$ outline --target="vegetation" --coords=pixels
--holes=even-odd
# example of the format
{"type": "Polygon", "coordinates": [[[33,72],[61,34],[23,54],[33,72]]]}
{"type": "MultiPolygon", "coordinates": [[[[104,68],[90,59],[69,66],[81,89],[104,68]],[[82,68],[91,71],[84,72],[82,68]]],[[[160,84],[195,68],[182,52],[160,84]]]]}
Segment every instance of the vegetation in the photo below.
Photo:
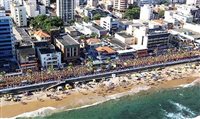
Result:
{"type": "Polygon", "coordinates": [[[90,20],[88,16],[84,16],[83,19],[85,22],[89,22],[89,20],[90,20]]]}
{"type": "Polygon", "coordinates": [[[35,29],[39,29],[43,30],[47,32],[50,32],[51,29],[55,27],[59,27],[63,26],[64,23],[63,23],[62,19],[59,18],[54,16],[53,17],[49,17],[45,15],[38,15],[38,16],[31,20],[30,25],[35,29]]]}
{"type": "Polygon", "coordinates": [[[102,16],[102,15],[98,13],[93,16],[93,20],[99,20],[102,16]]]}
{"type": "Polygon", "coordinates": [[[73,25],[75,22],[75,20],[71,20],[67,23],[69,23],[69,25],[73,25]]]}
{"type": "Polygon", "coordinates": [[[126,11],[124,15],[124,17],[130,20],[133,19],[139,19],[140,13],[140,8],[138,7],[132,7],[126,11]]]}
{"type": "Polygon", "coordinates": [[[81,39],[85,39],[87,37],[85,35],[81,35],[80,38],[81,39]]]}
{"type": "Polygon", "coordinates": [[[160,10],[158,13],[159,18],[164,18],[164,15],[165,11],[164,10],[160,10]]]}
{"type": "Polygon", "coordinates": [[[170,3],[170,1],[168,0],[162,0],[160,4],[162,4],[169,5],[170,3]]]}
{"type": "Polygon", "coordinates": [[[98,34],[93,32],[91,35],[92,38],[97,38],[98,36],[98,34]]]}

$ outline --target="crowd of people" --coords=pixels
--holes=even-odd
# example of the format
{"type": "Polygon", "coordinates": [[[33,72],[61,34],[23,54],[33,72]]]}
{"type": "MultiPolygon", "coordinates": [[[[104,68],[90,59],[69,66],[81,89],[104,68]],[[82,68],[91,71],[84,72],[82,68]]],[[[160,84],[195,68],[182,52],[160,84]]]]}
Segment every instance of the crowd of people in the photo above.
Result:
{"type": "MultiPolygon", "coordinates": [[[[44,71],[38,72],[30,72],[23,76],[7,77],[3,77],[1,82],[0,85],[0,89],[12,87],[38,83],[56,80],[61,80],[72,77],[76,77],[83,76],[96,73],[95,70],[98,70],[93,67],[94,66],[80,65],[75,65],[77,66],[73,66],[65,68],[61,70],[44,71]]],[[[115,67],[109,68],[110,69],[105,68],[101,68],[102,67],[100,65],[101,70],[99,73],[110,71],[120,70],[123,69],[131,67],[140,67],[148,65],[163,63],[173,61],[195,57],[199,57],[200,55],[200,51],[198,50],[194,51],[181,51],[173,53],[169,53],[164,55],[143,57],[139,58],[130,59],[122,60],[114,60],[107,64],[115,64],[115,67]]]]}

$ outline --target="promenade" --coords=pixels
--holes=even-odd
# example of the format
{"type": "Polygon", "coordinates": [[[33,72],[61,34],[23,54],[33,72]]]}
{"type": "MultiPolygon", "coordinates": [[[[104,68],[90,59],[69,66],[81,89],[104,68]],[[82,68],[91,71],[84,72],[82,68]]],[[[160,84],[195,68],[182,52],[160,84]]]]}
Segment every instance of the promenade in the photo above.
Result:
{"type": "Polygon", "coordinates": [[[40,89],[44,89],[49,87],[53,85],[58,85],[63,84],[67,82],[87,81],[92,80],[98,78],[107,77],[111,77],[113,73],[114,74],[120,74],[132,72],[143,70],[145,70],[153,68],[164,67],[174,65],[186,63],[195,62],[200,61],[200,57],[198,55],[197,57],[193,57],[184,59],[176,60],[178,61],[171,61],[162,63],[152,64],[153,65],[148,65],[137,67],[132,67],[124,68],[116,70],[106,72],[91,74],[83,76],[75,77],[71,78],[67,78],[60,80],[50,81],[39,83],[33,84],[22,86],[13,87],[9,88],[2,89],[0,90],[0,94],[13,93],[25,91],[31,91],[40,89]]]}

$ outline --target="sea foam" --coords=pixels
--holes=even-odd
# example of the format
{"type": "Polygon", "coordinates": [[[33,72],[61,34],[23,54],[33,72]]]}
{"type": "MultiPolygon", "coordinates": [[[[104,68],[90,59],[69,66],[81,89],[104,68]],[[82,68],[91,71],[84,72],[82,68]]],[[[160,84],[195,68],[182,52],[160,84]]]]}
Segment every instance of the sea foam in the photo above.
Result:
{"type": "Polygon", "coordinates": [[[188,84],[180,85],[179,86],[183,88],[191,87],[195,85],[200,83],[200,79],[199,78],[193,81],[193,82],[188,84]]]}
{"type": "MultiPolygon", "coordinates": [[[[80,109],[89,107],[104,103],[105,102],[106,102],[113,99],[118,99],[124,96],[126,96],[132,94],[139,93],[140,91],[144,91],[150,89],[150,87],[148,86],[141,86],[143,87],[139,87],[133,90],[126,92],[115,94],[108,96],[106,96],[104,100],[88,105],[86,105],[78,107],[65,110],[64,109],[63,107],[63,111],[67,111],[80,109]]],[[[58,109],[53,107],[46,107],[33,111],[24,113],[14,117],[10,118],[2,118],[5,119],[15,119],[21,117],[27,117],[25,118],[33,117],[42,116],[46,116],[58,111],[58,109]]]]}
{"type": "MultiPolygon", "coordinates": [[[[165,112],[165,116],[171,119],[192,119],[192,118],[188,118],[191,117],[194,117],[195,115],[195,113],[189,108],[181,104],[170,100],[169,103],[173,104],[176,108],[178,111],[177,113],[173,112],[175,113],[169,112],[165,111],[167,110],[162,110],[165,112]],[[190,117],[187,117],[186,118],[183,112],[183,111],[185,111],[189,113],[189,115],[188,116],[190,117]]],[[[198,118],[194,118],[195,119],[200,119],[200,117],[196,117],[198,118]]]]}
{"type": "Polygon", "coordinates": [[[37,110],[29,112],[24,113],[14,117],[10,118],[3,118],[6,119],[15,119],[21,117],[29,118],[30,117],[45,116],[46,116],[52,113],[57,109],[53,107],[44,107],[42,108],[41,108],[37,110]]]}
{"type": "Polygon", "coordinates": [[[97,102],[89,105],[86,105],[78,107],[65,110],[65,111],[69,111],[74,110],[85,108],[93,106],[100,104],[101,104],[110,100],[115,100],[120,98],[126,96],[133,94],[139,93],[140,91],[144,91],[150,89],[150,87],[148,86],[141,86],[143,87],[139,87],[133,90],[127,92],[119,93],[107,96],[106,96],[104,100],[100,101],[97,102]]]}

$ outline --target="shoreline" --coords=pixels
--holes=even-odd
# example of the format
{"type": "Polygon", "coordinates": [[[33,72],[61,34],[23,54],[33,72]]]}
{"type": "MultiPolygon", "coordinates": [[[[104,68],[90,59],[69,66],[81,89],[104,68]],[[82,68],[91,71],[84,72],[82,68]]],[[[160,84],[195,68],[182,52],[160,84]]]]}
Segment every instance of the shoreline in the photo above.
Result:
{"type": "MultiPolygon", "coordinates": [[[[200,67],[197,68],[197,70],[195,66],[196,74],[192,69],[188,69],[184,72],[185,71],[182,72],[181,77],[174,77],[174,75],[170,75],[172,77],[164,76],[160,79],[156,80],[157,81],[152,80],[149,82],[150,81],[145,79],[135,80],[133,76],[130,80],[125,76],[117,77],[114,79],[109,79],[113,81],[115,84],[119,83],[121,85],[117,85],[114,89],[110,90],[105,90],[104,91],[105,87],[101,87],[101,85],[98,85],[98,87],[92,88],[88,90],[83,88],[71,90],[69,95],[63,94],[58,94],[59,97],[62,97],[62,100],[58,101],[43,97],[45,94],[44,92],[38,92],[32,97],[37,97],[37,96],[41,97],[44,101],[39,101],[34,98],[35,99],[29,100],[30,101],[24,99],[27,103],[28,104],[24,105],[19,102],[6,102],[6,104],[3,104],[0,108],[1,113],[0,118],[9,118],[18,116],[27,112],[32,112],[36,110],[36,111],[42,108],[48,107],[52,107],[56,109],[52,112],[67,111],[77,109],[84,108],[102,103],[113,99],[117,99],[125,96],[139,94],[142,90],[149,91],[153,91],[165,89],[169,89],[193,83],[196,79],[196,83],[199,83],[199,74],[198,69],[200,72],[200,67]],[[122,84],[123,81],[118,82],[114,82],[117,78],[127,80],[128,83],[124,88],[122,84]],[[39,93],[38,95],[36,94],[39,93]]],[[[166,67],[162,72],[165,72],[165,70],[172,70],[172,71],[177,68],[179,68],[186,65],[180,65],[176,66],[166,67]]],[[[109,82],[105,81],[101,84],[109,82]]],[[[135,73],[130,73],[133,74],[137,74],[135,73]]],[[[148,71],[147,74],[149,73],[148,71]]],[[[176,73],[175,76],[177,75],[176,73]]]]}

